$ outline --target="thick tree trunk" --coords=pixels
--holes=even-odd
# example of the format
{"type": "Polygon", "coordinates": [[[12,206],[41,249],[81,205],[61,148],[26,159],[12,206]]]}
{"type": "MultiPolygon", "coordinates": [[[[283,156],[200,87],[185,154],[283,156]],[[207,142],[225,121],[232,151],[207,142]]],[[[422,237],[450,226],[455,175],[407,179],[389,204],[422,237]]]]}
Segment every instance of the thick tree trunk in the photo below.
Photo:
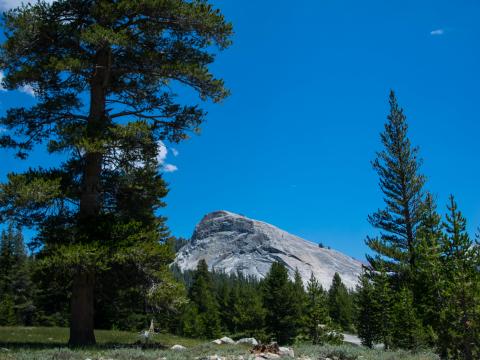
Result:
{"type": "Polygon", "coordinates": [[[70,335],[69,346],[77,346],[94,345],[96,342],[93,328],[94,330],[94,274],[84,270],[79,270],[75,276],[73,283],[73,287],[71,303],[71,316],[70,335]]]}
{"type": "MultiPolygon", "coordinates": [[[[107,48],[98,51],[95,57],[95,63],[93,75],[90,84],[90,105],[88,121],[86,132],[89,147],[86,149],[84,173],[80,199],[79,223],[81,231],[90,235],[95,234],[95,220],[101,209],[101,192],[100,185],[103,155],[101,149],[97,149],[98,144],[103,140],[105,130],[108,126],[108,120],[105,113],[106,93],[108,85],[111,59],[111,50],[107,48]]],[[[74,346],[95,345],[94,324],[94,304],[95,270],[91,264],[85,264],[74,276],[72,287],[70,336],[69,345],[74,346]]]]}

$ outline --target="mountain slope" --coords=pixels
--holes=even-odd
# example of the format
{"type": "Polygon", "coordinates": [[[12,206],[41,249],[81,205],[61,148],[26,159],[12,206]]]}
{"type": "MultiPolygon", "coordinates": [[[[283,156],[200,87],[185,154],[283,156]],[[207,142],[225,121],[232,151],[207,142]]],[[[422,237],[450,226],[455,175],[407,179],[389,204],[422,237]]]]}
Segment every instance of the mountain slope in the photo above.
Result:
{"type": "Polygon", "coordinates": [[[337,251],[321,248],[316,244],[290,234],[272,225],[226,211],[217,211],[206,215],[196,227],[190,243],[180,249],[174,262],[182,270],[191,270],[195,269],[199,260],[205,259],[210,267],[230,273],[235,273],[239,271],[246,275],[251,275],[261,278],[265,276],[273,262],[278,261],[284,263],[292,277],[296,267],[300,272],[305,283],[307,282],[312,271],[325,288],[329,288],[333,274],[337,271],[348,288],[353,288],[357,283],[358,276],[361,272],[361,263],[354,259],[337,251]]]}

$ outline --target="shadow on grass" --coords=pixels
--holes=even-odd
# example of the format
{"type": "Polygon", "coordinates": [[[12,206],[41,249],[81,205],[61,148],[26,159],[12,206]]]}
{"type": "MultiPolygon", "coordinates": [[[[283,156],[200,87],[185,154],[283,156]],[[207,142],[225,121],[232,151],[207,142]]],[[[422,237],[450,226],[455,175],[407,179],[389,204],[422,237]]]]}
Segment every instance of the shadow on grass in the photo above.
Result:
{"type": "Polygon", "coordinates": [[[4,341],[0,340],[0,350],[4,349],[13,350],[20,350],[24,349],[26,350],[30,349],[35,350],[47,349],[68,348],[74,349],[97,350],[127,349],[157,350],[166,350],[168,347],[159,343],[154,343],[144,344],[137,342],[129,344],[121,343],[107,342],[89,346],[81,347],[70,347],[67,343],[59,342],[33,342],[11,341],[4,341]]]}

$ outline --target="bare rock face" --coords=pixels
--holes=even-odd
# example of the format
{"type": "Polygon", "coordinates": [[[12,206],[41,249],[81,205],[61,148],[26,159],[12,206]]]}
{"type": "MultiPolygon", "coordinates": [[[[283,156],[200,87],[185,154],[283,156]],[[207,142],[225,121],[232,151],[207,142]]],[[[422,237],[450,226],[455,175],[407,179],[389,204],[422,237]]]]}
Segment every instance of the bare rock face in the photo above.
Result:
{"type": "Polygon", "coordinates": [[[308,281],[312,272],[324,288],[329,289],[334,272],[338,272],[347,287],[354,288],[361,272],[362,263],[337,251],[320,247],[316,244],[290,234],[272,225],[226,211],[217,211],[206,215],[196,227],[190,243],[181,248],[177,255],[175,262],[181,270],[191,270],[195,269],[199,260],[204,259],[211,268],[228,273],[235,273],[240,272],[247,276],[251,275],[261,279],[265,277],[272,263],[277,261],[285,264],[292,278],[297,267],[304,282],[308,281]]]}

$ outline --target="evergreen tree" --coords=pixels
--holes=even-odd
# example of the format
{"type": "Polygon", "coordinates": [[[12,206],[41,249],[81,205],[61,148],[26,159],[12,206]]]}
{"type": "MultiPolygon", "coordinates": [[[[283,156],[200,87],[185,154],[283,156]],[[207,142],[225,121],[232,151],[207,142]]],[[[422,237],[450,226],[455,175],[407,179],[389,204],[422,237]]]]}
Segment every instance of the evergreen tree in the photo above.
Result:
{"type": "Polygon", "coordinates": [[[412,146],[408,137],[406,117],[397,102],[393,90],[390,94],[390,113],[384,131],[381,135],[381,139],[384,149],[378,153],[373,165],[380,179],[379,184],[385,200],[386,208],[378,211],[369,216],[368,220],[373,226],[381,231],[380,237],[368,237],[366,243],[378,256],[367,255],[368,260],[374,270],[378,270],[383,267],[387,272],[395,274],[401,281],[416,266],[415,250],[416,234],[422,218],[423,186],[426,178],[418,173],[421,163],[418,157],[418,148],[412,146]]]}
{"type": "Polygon", "coordinates": [[[373,297],[376,301],[372,304],[376,315],[376,323],[372,326],[378,330],[378,341],[384,344],[385,349],[390,349],[392,344],[393,324],[393,316],[392,311],[394,300],[394,292],[391,286],[391,277],[384,269],[380,269],[380,272],[373,274],[373,284],[374,292],[373,297]]]}
{"type": "Polygon", "coordinates": [[[297,314],[297,318],[296,322],[294,326],[299,329],[304,327],[306,307],[306,301],[307,301],[306,297],[305,286],[304,288],[303,279],[297,267],[294,273],[293,289],[295,296],[295,310],[297,314]]]}
{"type": "Polygon", "coordinates": [[[413,302],[413,294],[407,287],[403,287],[400,291],[395,292],[393,301],[392,314],[392,345],[394,348],[411,349],[418,348],[423,342],[424,335],[421,322],[416,315],[413,302]]]}
{"type": "Polygon", "coordinates": [[[260,338],[264,337],[263,330],[265,320],[266,310],[264,309],[260,289],[248,284],[242,284],[240,283],[235,292],[236,296],[233,307],[234,310],[233,315],[234,331],[243,335],[241,336],[260,338]]]}
{"type": "Polygon", "coordinates": [[[341,342],[340,334],[337,334],[334,328],[329,315],[327,297],[326,293],[321,285],[312,273],[307,286],[305,325],[306,330],[309,338],[313,343],[322,345],[326,343],[334,343],[341,342]]]}
{"type": "Polygon", "coordinates": [[[196,336],[208,338],[214,338],[219,336],[221,332],[220,316],[217,301],[215,297],[213,281],[206,262],[202,259],[198,263],[194,276],[192,285],[189,291],[189,297],[195,308],[192,312],[196,318],[194,319],[195,325],[194,329],[196,336]]]}
{"type": "Polygon", "coordinates": [[[365,268],[359,279],[359,283],[357,287],[356,305],[358,312],[356,320],[356,324],[358,335],[361,340],[363,345],[371,348],[379,341],[381,330],[381,319],[379,318],[380,306],[376,297],[375,289],[366,269],[365,268]]]}
{"type": "Polygon", "coordinates": [[[298,315],[296,307],[296,296],[293,283],[289,280],[287,270],[283,264],[278,262],[274,262],[266,276],[262,284],[263,289],[263,302],[266,313],[265,320],[266,330],[268,334],[273,336],[275,340],[281,344],[291,343],[297,334],[299,329],[297,327],[298,315]]]}
{"type": "Polygon", "coordinates": [[[352,299],[346,287],[343,283],[339,274],[335,272],[332,282],[331,286],[328,292],[328,301],[329,313],[331,318],[334,323],[340,326],[343,330],[350,331],[352,330],[353,318],[353,304],[352,299]]]}
{"type": "Polygon", "coordinates": [[[466,220],[458,209],[454,197],[450,196],[448,211],[444,225],[446,233],[444,241],[444,267],[445,275],[448,280],[443,288],[443,294],[445,305],[441,315],[441,326],[445,327],[446,331],[440,333],[439,343],[440,353],[445,357],[456,359],[477,359],[480,355],[480,276],[478,268],[480,262],[479,249],[474,244],[466,232],[466,220]]]}
{"type": "Polygon", "coordinates": [[[443,247],[442,242],[443,234],[442,230],[441,219],[436,210],[436,205],[432,195],[428,193],[425,199],[423,218],[417,232],[417,239],[415,252],[417,259],[417,265],[415,270],[413,287],[414,305],[418,316],[426,330],[426,340],[430,346],[434,346],[437,338],[437,334],[444,331],[444,327],[440,325],[440,316],[443,306],[442,290],[445,285],[445,277],[442,262],[442,255],[443,247]]]}
{"type": "Polygon", "coordinates": [[[0,315],[0,325],[2,322],[2,318],[5,325],[32,325],[34,312],[35,308],[33,304],[33,285],[31,281],[31,275],[30,262],[27,255],[23,239],[23,236],[20,228],[15,229],[13,224],[9,224],[7,232],[3,230],[0,241],[0,312],[5,315],[0,315]]]}
{"type": "MultiPolygon", "coordinates": [[[[228,93],[222,82],[209,72],[209,65],[214,61],[213,46],[223,49],[229,45],[232,29],[220,12],[205,1],[109,1],[60,0],[52,3],[42,2],[25,5],[6,13],[4,17],[5,41],[0,48],[0,67],[4,74],[3,87],[13,89],[22,86],[31,86],[36,95],[36,102],[32,107],[8,109],[0,124],[8,130],[0,139],[0,146],[17,150],[17,155],[24,159],[35,144],[46,143],[49,152],[67,154],[68,158],[60,167],[49,169],[31,169],[23,174],[9,174],[7,183],[0,187],[0,214],[39,231],[38,242],[43,253],[42,257],[56,267],[71,271],[72,287],[70,329],[70,345],[86,345],[95,343],[94,328],[95,288],[109,268],[134,268],[141,271],[142,283],[150,285],[150,289],[160,289],[153,284],[167,284],[168,278],[157,278],[169,273],[165,270],[165,252],[158,242],[162,239],[163,220],[153,214],[164,204],[159,200],[166,194],[165,185],[157,175],[158,165],[155,161],[160,140],[181,141],[189,131],[197,131],[206,114],[196,105],[179,105],[169,85],[172,81],[194,89],[203,100],[221,101],[228,93]],[[159,263],[161,271],[154,270],[159,263]]],[[[154,299],[163,298],[156,293],[154,299]]]]}

